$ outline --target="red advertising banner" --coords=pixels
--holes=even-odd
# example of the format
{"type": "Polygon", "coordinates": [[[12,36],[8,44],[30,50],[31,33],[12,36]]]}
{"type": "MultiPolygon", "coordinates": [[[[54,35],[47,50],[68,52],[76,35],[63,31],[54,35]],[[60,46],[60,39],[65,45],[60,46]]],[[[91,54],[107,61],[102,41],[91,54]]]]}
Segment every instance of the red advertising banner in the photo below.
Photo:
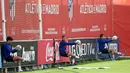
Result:
{"type": "Polygon", "coordinates": [[[38,43],[38,54],[37,52],[38,56],[38,65],[43,64],[49,64],[54,63],[54,51],[53,40],[39,40],[38,43]]]}
{"type": "Polygon", "coordinates": [[[113,0],[113,4],[116,5],[122,5],[129,6],[130,4],[130,0],[113,0]]]}
{"type": "Polygon", "coordinates": [[[99,37],[100,34],[103,33],[107,36],[111,36],[112,34],[112,0],[54,0],[56,1],[48,0],[42,0],[43,8],[42,6],[43,17],[42,15],[43,21],[43,37],[46,38],[60,38],[62,34],[63,35],[67,35],[66,36],[71,38],[84,37],[99,37]]]}
{"type": "MultiPolygon", "coordinates": [[[[68,31],[68,36],[72,38],[73,36],[73,38],[78,37],[97,37],[102,33],[103,33],[107,36],[111,36],[112,34],[112,0],[69,0],[67,1],[71,1],[67,3],[71,5],[69,9],[71,10],[69,12],[65,14],[67,19],[68,17],[66,16],[69,16],[70,21],[66,25],[68,30],[67,33],[68,31]]],[[[63,9],[66,10],[68,9],[63,9]]]]}
{"type": "Polygon", "coordinates": [[[1,0],[0,2],[0,40],[1,42],[3,38],[2,37],[2,15],[1,4],[1,0]]]}
{"type": "MultiPolygon", "coordinates": [[[[55,54],[56,62],[55,60],[56,63],[63,62],[70,62],[70,58],[68,57],[63,57],[59,55],[59,44],[61,40],[55,40],[55,44],[56,56],[55,54]]],[[[68,47],[66,50],[69,51],[68,47]]]]}
{"type": "Polygon", "coordinates": [[[63,0],[42,0],[42,15],[43,29],[43,38],[46,39],[47,37],[47,39],[51,38],[52,39],[56,38],[60,38],[62,33],[61,31],[62,23],[62,17],[60,17],[64,14],[61,12],[61,7],[62,9],[61,5],[62,7],[61,1],[63,0]]]}
{"type": "Polygon", "coordinates": [[[5,8],[6,24],[6,32],[7,36],[11,36],[16,40],[30,40],[39,39],[39,23],[38,8],[38,0],[5,0],[5,8]]]}
{"type": "Polygon", "coordinates": [[[120,51],[124,52],[125,51],[126,51],[125,55],[128,56],[130,56],[130,51],[129,46],[130,48],[130,43],[129,38],[130,40],[130,33],[129,35],[130,31],[130,22],[129,17],[130,19],[130,13],[129,15],[130,11],[130,0],[115,0],[113,1],[114,5],[114,8],[113,6],[114,10],[114,17],[113,15],[114,19],[114,34],[118,36],[120,39],[120,51]]]}

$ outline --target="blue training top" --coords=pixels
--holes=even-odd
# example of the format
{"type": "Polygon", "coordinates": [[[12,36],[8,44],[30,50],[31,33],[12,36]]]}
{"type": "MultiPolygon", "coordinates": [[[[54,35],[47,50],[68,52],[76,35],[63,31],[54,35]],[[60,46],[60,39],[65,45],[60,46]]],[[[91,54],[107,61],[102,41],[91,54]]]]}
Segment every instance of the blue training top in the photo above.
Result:
{"type": "Polygon", "coordinates": [[[76,43],[72,42],[67,42],[63,40],[62,40],[59,45],[59,51],[60,53],[64,52],[62,53],[66,52],[66,46],[69,45],[76,45],[76,43]]]}
{"type": "Polygon", "coordinates": [[[12,51],[11,45],[9,43],[6,43],[2,44],[1,48],[1,52],[4,59],[6,59],[10,57],[10,53],[14,53],[18,50],[14,49],[12,51]]]}
{"type": "Polygon", "coordinates": [[[103,51],[105,48],[105,43],[113,42],[112,41],[112,39],[98,39],[98,43],[99,51],[103,51]]]}

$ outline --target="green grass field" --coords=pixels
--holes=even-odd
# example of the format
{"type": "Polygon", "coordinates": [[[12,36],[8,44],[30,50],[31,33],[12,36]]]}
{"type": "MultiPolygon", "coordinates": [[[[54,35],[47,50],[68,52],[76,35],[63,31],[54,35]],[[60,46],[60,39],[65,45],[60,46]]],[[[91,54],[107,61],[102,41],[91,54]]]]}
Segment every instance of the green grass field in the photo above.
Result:
{"type": "Polygon", "coordinates": [[[22,72],[25,73],[130,73],[130,60],[118,60],[116,61],[109,61],[101,62],[93,63],[89,63],[85,64],[85,63],[80,65],[72,66],[68,66],[63,69],[64,70],[55,68],[50,69],[36,70],[37,71],[27,72],[22,72]],[[111,67],[107,69],[88,69],[90,70],[82,69],[72,69],[75,67],[111,67]]]}

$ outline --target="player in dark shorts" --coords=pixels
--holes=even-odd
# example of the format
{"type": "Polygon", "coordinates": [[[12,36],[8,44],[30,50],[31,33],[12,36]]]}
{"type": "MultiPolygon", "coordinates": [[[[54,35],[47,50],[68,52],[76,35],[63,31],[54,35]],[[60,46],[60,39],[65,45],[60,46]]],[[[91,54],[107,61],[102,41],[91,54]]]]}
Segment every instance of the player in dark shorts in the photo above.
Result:
{"type": "Polygon", "coordinates": [[[17,47],[16,45],[15,49],[12,50],[11,45],[11,44],[13,40],[13,38],[9,36],[8,38],[7,36],[7,40],[6,38],[7,42],[3,43],[1,47],[1,52],[3,59],[7,61],[8,62],[15,62],[15,60],[18,64],[18,71],[21,72],[22,71],[21,64],[22,57],[18,56],[11,56],[10,53],[14,53],[17,52],[20,47],[17,47]]]}
{"type": "Polygon", "coordinates": [[[73,58],[72,59],[72,65],[75,65],[75,58],[80,58],[76,56],[74,56],[71,52],[67,52],[66,49],[67,45],[76,45],[78,43],[72,42],[68,42],[64,41],[66,40],[66,37],[64,36],[62,36],[62,40],[59,45],[59,50],[60,56],[69,57],[73,58]]]}
{"type": "Polygon", "coordinates": [[[98,40],[99,47],[99,51],[102,53],[111,53],[112,55],[112,59],[116,59],[115,58],[114,54],[117,53],[115,54],[119,53],[117,52],[113,49],[112,48],[106,49],[105,48],[105,44],[113,41],[114,40],[116,40],[114,38],[108,39],[103,35],[105,34],[100,34],[100,38],[98,40]]]}

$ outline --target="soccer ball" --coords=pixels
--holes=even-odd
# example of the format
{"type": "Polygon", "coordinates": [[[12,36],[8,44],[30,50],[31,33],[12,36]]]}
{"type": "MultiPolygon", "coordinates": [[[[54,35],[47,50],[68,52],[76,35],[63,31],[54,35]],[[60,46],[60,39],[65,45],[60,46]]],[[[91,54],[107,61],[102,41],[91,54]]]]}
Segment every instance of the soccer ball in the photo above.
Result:
{"type": "Polygon", "coordinates": [[[17,45],[16,48],[17,50],[21,50],[22,48],[22,46],[21,45],[17,45]]]}
{"type": "Polygon", "coordinates": [[[115,40],[117,40],[119,38],[116,36],[111,37],[115,40]]]}
{"type": "Polygon", "coordinates": [[[81,41],[80,40],[76,40],[75,43],[80,44],[81,44],[81,41]]]}

